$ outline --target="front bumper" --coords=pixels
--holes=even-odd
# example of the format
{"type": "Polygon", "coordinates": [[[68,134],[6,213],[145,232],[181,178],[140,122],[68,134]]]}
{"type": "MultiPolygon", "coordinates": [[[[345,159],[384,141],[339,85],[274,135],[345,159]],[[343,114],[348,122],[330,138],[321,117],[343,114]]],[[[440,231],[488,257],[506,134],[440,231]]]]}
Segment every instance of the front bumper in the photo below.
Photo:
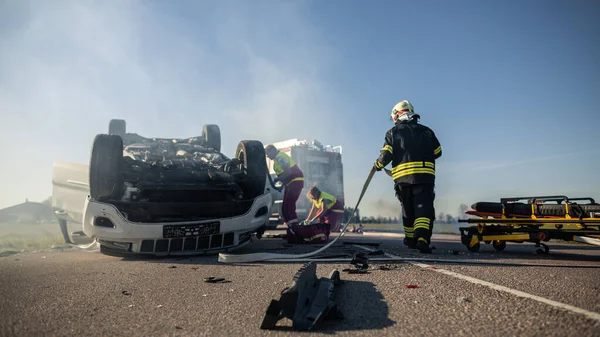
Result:
{"type": "Polygon", "coordinates": [[[192,255],[223,252],[232,250],[250,242],[251,234],[268,221],[271,210],[272,199],[271,194],[267,193],[255,199],[248,212],[239,216],[201,221],[158,223],[140,223],[128,221],[114,205],[96,201],[88,197],[85,203],[83,218],[83,231],[90,238],[97,239],[104,249],[117,253],[124,253],[158,255],[192,255]],[[199,225],[218,222],[220,227],[218,232],[203,235],[198,232],[184,234],[174,237],[165,238],[163,231],[164,226],[177,225],[199,225]],[[100,227],[94,221],[99,217],[110,220],[111,227],[100,227]]]}

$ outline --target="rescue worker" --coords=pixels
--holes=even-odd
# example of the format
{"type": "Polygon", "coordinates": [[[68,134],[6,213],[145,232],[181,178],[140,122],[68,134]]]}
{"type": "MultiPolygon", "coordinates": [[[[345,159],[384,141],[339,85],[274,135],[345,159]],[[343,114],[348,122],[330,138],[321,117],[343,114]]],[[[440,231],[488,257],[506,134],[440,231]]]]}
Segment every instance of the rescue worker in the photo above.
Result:
{"type": "Polygon", "coordinates": [[[379,171],[391,162],[392,166],[391,175],[394,181],[396,196],[402,204],[402,217],[405,234],[404,244],[413,249],[417,249],[422,253],[432,253],[429,246],[435,217],[434,201],[435,197],[434,189],[435,185],[435,162],[442,154],[442,149],[439,141],[432,130],[428,127],[418,123],[420,116],[414,112],[414,107],[409,101],[403,100],[394,106],[390,116],[396,125],[386,132],[384,144],[379,156],[374,165],[375,169],[379,171]]]}
{"type": "Polygon", "coordinates": [[[340,231],[344,212],[343,204],[334,196],[324,191],[321,191],[315,184],[307,191],[307,197],[312,203],[312,207],[307,217],[308,220],[306,224],[309,224],[318,218],[320,222],[329,225],[331,232],[335,232],[340,231]],[[316,215],[313,217],[316,212],[316,215]]]}
{"type": "Polygon", "coordinates": [[[280,181],[284,187],[284,193],[281,212],[285,223],[288,227],[294,224],[298,224],[296,209],[296,203],[304,187],[304,174],[290,156],[278,150],[273,145],[269,145],[264,149],[269,159],[273,160],[273,168],[277,176],[274,182],[280,181]]]}

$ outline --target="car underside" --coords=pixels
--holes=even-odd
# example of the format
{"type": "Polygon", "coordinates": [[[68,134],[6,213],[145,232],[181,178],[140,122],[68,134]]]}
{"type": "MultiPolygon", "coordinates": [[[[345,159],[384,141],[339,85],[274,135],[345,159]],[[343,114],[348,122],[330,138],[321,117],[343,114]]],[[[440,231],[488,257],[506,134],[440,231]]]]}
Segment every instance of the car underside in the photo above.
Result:
{"type": "MultiPolygon", "coordinates": [[[[89,192],[83,216],[83,231],[87,236],[98,239],[100,243],[110,243],[112,248],[127,247],[128,252],[143,251],[142,246],[156,241],[156,246],[147,252],[163,250],[162,241],[173,242],[184,238],[186,242],[202,242],[203,236],[221,235],[223,242],[219,245],[211,239],[210,249],[222,247],[227,243],[234,245],[240,243],[250,231],[255,230],[267,221],[271,200],[269,192],[265,190],[268,172],[263,144],[259,141],[249,140],[240,141],[232,159],[220,152],[220,131],[216,125],[205,125],[202,136],[180,139],[158,138],[148,138],[124,132],[124,127],[118,133],[100,134],[95,137],[91,152],[89,168],[89,192]]],[[[198,244],[198,250],[206,248],[198,244]]],[[[168,253],[173,248],[168,245],[168,253]]]]}

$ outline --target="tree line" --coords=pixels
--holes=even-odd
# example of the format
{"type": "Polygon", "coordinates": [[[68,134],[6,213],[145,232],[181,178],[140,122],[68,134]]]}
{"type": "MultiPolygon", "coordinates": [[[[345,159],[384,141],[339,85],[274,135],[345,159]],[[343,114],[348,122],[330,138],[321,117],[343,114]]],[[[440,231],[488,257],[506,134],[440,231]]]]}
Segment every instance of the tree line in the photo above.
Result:
{"type": "MultiPolygon", "coordinates": [[[[357,209],[350,222],[351,223],[374,224],[402,224],[402,214],[400,210],[397,217],[368,216],[360,216],[360,209],[357,209]]],[[[444,224],[458,224],[458,218],[463,219],[468,216],[464,212],[470,208],[464,204],[459,205],[458,214],[460,214],[456,217],[450,214],[446,214],[441,212],[436,216],[435,223],[444,224]]],[[[347,223],[350,217],[354,210],[352,207],[345,207],[344,212],[343,223],[347,223]]]]}

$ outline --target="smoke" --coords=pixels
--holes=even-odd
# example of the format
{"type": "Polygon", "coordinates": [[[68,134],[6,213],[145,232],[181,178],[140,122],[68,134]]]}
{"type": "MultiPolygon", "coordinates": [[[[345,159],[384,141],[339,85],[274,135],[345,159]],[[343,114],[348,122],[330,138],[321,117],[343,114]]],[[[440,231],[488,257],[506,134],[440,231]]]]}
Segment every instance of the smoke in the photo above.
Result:
{"type": "Polygon", "coordinates": [[[396,218],[400,218],[401,214],[401,204],[395,199],[391,200],[379,198],[370,204],[370,210],[377,216],[396,218]]]}
{"type": "Polygon", "coordinates": [[[110,118],[123,118],[127,120],[128,131],[155,137],[184,137],[200,135],[203,123],[220,124],[224,153],[231,155],[240,139],[257,139],[266,143],[291,138],[312,138],[327,134],[331,137],[324,143],[340,141],[325,129],[329,117],[325,114],[334,104],[328,100],[328,90],[319,74],[327,67],[333,55],[307,19],[307,10],[304,3],[254,1],[250,2],[209,2],[179,1],[176,6],[159,2],[127,1],[62,1],[57,3],[25,1],[3,2],[0,9],[0,129],[0,141],[3,164],[0,169],[0,207],[29,199],[42,200],[51,194],[52,162],[58,158],[87,164],[92,140],[97,133],[106,133],[110,118]]]}

